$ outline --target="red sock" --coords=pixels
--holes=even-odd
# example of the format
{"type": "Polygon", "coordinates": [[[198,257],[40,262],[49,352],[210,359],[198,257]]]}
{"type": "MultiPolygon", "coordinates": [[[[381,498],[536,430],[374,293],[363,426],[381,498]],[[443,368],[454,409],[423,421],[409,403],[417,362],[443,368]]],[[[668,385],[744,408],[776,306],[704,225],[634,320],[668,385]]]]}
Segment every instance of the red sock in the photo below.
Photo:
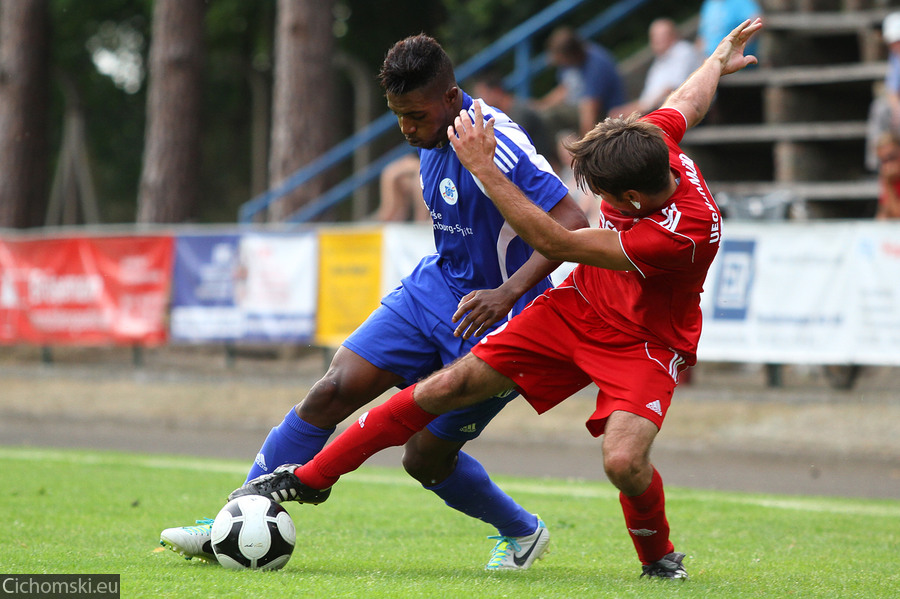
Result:
{"type": "Polygon", "coordinates": [[[669,527],[665,514],[665,499],[662,478],[654,468],[653,477],[647,490],[638,496],[630,497],[620,493],[620,502],[622,506],[626,524],[641,562],[645,565],[655,562],[674,551],[674,547],[669,538],[669,527]]]}
{"type": "Polygon", "coordinates": [[[316,489],[324,489],[333,485],[341,475],[356,469],[373,454],[388,447],[402,445],[414,434],[423,428],[437,416],[420,409],[413,399],[414,384],[394,395],[386,402],[364,414],[353,424],[326,447],[311,461],[295,470],[296,474],[304,484],[316,489]]]}

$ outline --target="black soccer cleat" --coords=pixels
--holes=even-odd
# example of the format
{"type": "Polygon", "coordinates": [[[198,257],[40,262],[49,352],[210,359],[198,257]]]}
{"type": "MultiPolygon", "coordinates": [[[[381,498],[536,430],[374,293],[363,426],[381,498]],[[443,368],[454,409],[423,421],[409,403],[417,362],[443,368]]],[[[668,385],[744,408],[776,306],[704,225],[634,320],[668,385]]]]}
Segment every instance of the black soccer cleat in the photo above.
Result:
{"type": "Polygon", "coordinates": [[[260,495],[268,497],[277,503],[285,501],[293,501],[315,505],[324,502],[330,494],[331,489],[318,490],[310,487],[301,482],[293,471],[301,465],[297,464],[286,464],[276,468],[272,473],[262,475],[249,481],[243,486],[232,492],[228,497],[229,501],[241,496],[254,495],[260,495]]]}
{"type": "Polygon", "coordinates": [[[687,579],[688,575],[682,563],[685,554],[677,552],[672,552],[656,562],[642,566],[643,570],[641,576],[644,577],[670,579],[687,579]]]}

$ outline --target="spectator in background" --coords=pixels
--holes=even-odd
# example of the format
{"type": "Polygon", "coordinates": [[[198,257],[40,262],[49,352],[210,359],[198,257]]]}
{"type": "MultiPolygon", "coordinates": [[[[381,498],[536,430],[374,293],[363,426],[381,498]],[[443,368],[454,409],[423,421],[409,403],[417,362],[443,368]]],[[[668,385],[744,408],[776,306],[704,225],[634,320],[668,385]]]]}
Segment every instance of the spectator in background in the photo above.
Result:
{"type": "MultiPolygon", "coordinates": [[[[748,19],[754,19],[763,15],[759,4],[754,0],[705,0],[701,6],[699,17],[698,32],[696,42],[698,50],[701,56],[708,56],[714,52],[720,41],[733,29],[748,19]]],[[[758,41],[752,38],[746,49],[746,53],[756,55],[758,41]]]]}
{"type": "Polygon", "coordinates": [[[405,222],[409,221],[426,222],[430,220],[430,212],[424,201],[420,180],[418,156],[413,152],[393,161],[385,167],[380,176],[379,184],[380,192],[380,204],[374,219],[381,222],[405,222]]]}
{"type": "Polygon", "coordinates": [[[613,109],[613,114],[629,115],[633,112],[645,114],[659,107],[670,93],[680,86],[701,63],[701,58],[694,45],[682,38],[674,21],[667,18],[660,18],[653,21],[648,29],[649,45],[655,57],[647,73],[642,92],[637,100],[613,109]]]}
{"type": "Polygon", "coordinates": [[[568,188],[571,196],[584,212],[591,227],[598,227],[600,212],[598,199],[594,194],[584,190],[578,185],[572,165],[572,156],[567,147],[577,141],[579,137],[573,130],[567,129],[559,132],[556,137],[556,157],[559,167],[556,171],[562,181],[568,188]]]}
{"type": "Polygon", "coordinates": [[[557,67],[558,85],[535,104],[550,125],[554,136],[562,129],[573,129],[584,135],[607,116],[611,108],[622,105],[626,102],[625,85],[612,54],[604,48],[594,43],[585,41],[572,29],[565,27],[555,30],[548,39],[547,46],[550,63],[557,67]]]}
{"type": "Polygon", "coordinates": [[[877,94],[871,105],[868,120],[866,148],[866,164],[869,170],[879,172],[880,168],[879,158],[876,149],[884,133],[889,132],[900,134],[900,12],[895,12],[888,15],[883,22],[882,29],[882,37],[888,49],[888,68],[884,81],[883,89],[877,94]]]}
{"type": "Polygon", "coordinates": [[[475,79],[473,87],[474,96],[483,99],[487,104],[496,108],[505,113],[528,134],[537,152],[542,155],[556,167],[556,149],[548,129],[541,115],[532,107],[528,101],[516,97],[505,85],[500,76],[492,72],[486,72],[475,79]]]}
{"type": "Polygon", "coordinates": [[[876,146],[876,154],[878,162],[878,177],[880,187],[876,219],[883,220],[900,218],[900,135],[894,132],[888,131],[881,135],[876,146]]]}

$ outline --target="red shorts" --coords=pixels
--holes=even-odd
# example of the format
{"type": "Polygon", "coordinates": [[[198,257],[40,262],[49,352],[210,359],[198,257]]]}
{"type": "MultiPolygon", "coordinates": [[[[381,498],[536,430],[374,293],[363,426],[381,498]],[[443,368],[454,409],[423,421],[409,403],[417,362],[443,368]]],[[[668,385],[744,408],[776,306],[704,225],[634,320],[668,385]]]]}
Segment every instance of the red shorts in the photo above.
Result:
{"type": "Polygon", "coordinates": [[[615,411],[624,411],[644,417],[661,427],[680,373],[688,367],[683,357],[669,348],[642,340],[613,328],[600,319],[575,287],[561,287],[547,291],[507,324],[484,338],[472,349],[473,353],[497,371],[514,381],[522,394],[538,413],[543,413],[593,382],[599,387],[595,410],[585,424],[591,434],[598,437],[603,433],[608,417],[615,411]]]}

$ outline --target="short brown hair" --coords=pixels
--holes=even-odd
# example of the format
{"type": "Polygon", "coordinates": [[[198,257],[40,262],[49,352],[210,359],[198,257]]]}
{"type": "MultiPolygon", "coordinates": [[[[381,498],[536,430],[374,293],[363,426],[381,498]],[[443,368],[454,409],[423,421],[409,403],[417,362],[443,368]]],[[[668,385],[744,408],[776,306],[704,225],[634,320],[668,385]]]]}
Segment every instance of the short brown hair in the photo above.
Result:
{"type": "Polygon", "coordinates": [[[641,120],[637,112],[627,117],[608,118],[598,124],[581,139],[565,145],[571,154],[574,174],[580,188],[597,194],[601,190],[620,197],[625,191],[632,190],[652,195],[664,190],[668,184],[670,169],[668,148],[661,129],[648,121],[641,120]]]}

